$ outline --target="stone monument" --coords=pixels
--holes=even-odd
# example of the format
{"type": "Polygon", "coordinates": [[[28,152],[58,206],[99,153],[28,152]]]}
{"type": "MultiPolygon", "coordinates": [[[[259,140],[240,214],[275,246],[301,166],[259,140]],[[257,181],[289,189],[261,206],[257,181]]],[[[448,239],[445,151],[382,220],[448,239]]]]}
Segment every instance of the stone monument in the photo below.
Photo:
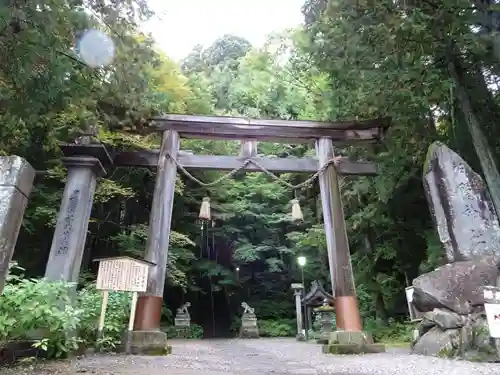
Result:
{"type": "Polygon", "coordinates": [[[23,219],[24,212],[31,192],[35,175],[35,171],[27,161],[18,156],[5,156],[0,158],[0,294],[2,293],[4,285],[9,269],[9,264],[12,258],[18,235],[23,219]]]}
{"type": "Polygon", "coordinates": [[[242,317],[241,327],[239,337],[242,338],[259,338],[259,332],[257,322],[257,320],[254,309],[249,306],[246,302],[241,302],[241,306],[244,310],[242,317]]]}
{"type": "Polygon", "coordinates": [[[447,262],[463,261],[492,255],[500,259],[500,228],[497,216],[486,185],[480,175],[474,172],[468,164],[456,153],[440,142],[435,142],[429,148],[424,167],[424,187],[432,216],[441,242],[444,246],[447,262]]]}
{"type": "Polygon", "coordinates": [[[45,278],[52,281],[65,281],[74,283],[78,282],[87,236],[89,220],[93,204],[93,199],[99,177],[105,174],[104,165],[112,165],[112,159],[105,145],[98,142],[94,143],[93,139],[96,134],[96,126],[88,126],[87,130],[72,143],[59,145],[64,156],[62,160],[63,164],[67,169],[67,178],[62,197],[45,273],[45,278]]]}
{"type": "Polygon", "coordinates": [[[189,301],[177,309],[174,323],[175,329],[177,333],[177,337],[182,338],[187,338],[189,334],[189,330],[191,321],[190,315],[188,309],[191,305],[189,301]]]}
{"type": "Polygon", "coordinates": [[[500,226],[485,183],[460,156],[441,143],[437,142],[430,146],[424,168],[424,185],[431,213],[448,263],[413,280],[413,294],[411,303],[422,318],[418,328],[418,335],[412,345],[412,351],[417,354],[448,357],[462,357],[478,360],[497,360],[498,356],[495,345],[490,340],[484,306],[484,295],[483,290],[486,285],[496,285],[499,275],[500,243],[500,226]]]}

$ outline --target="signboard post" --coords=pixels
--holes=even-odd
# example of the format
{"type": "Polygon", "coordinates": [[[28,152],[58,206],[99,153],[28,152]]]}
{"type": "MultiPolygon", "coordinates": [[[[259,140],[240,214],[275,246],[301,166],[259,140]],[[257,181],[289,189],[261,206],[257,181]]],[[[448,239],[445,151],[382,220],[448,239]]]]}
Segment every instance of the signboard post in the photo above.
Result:
{"type": "Polygon", "coordinates": [[[118,291],[128,292],[132,292],[132,297],[125,350],[128,354],[130,352],[131,336],[133,329],[138,293],[146,291],[148,274],[150,266],[154,265],[154,263],[125,256],[119,256],[121,257],[103,258],[93,260],[99,263],[96,289],[103,291],[103,298],[98,327],[98,338],[102,338],[105,324],[105,317],[108,301],[109,291],[120,292],[118,291]]]}
{"type": "Polygon", "coordinates": [[[490,336],[495,339],[495,345],[500,356],[500,287],[490,286],[484,286],[483,292],[485,303],[485,309],[490,336]]]}
{"type": "Polygon", "coordinates": [[[98,328],[98,333],[97,337],[98,339],[102,339],[103,337],[103,333],[105,320],[105,316],[108,302],[109,291],[107,290],[103,290],[102,294],[103,296],[99,321],[98,328]]]}

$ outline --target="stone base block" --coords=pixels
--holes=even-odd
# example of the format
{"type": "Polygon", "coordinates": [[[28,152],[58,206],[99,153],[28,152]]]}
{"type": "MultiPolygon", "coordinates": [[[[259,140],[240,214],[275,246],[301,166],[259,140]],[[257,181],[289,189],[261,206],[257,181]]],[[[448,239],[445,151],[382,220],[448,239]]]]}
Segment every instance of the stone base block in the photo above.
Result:
{"type": "Polygon", "coordinates": [[[369,344],[373,344],[373,338],[371,334],[366,332],[360,331],[336,331],[330,333],[328,344],[354,344],[358,345],[369,344]]]}
{"type": "Polygon", "coordinates": [[[323,354],[357,354],[378,353],[382,353],[386,351],[385,344],[364,344],[360,345],[354,344],[327,344],[322,346],[322,350],[323,354]]]}
{"type": "Polygon", "coordinates": [[[130,354],[143,355],[167,355],[172,353],[172,348],[167,342],[167,337],[166,333],[159,331],[132,331],[130,338],[130,354]]]}
{"type": "Polygon", "coordinates": [[[242,338],[258,338],[260,337],[258,328],[257,319],[254,313],[244,313],[242,316],[242,323],[241,325],[239,337],[242,338]]]}
{"type": "Polygon", "coordinates": [[[305,335],[301,333],[300,333],[296,335],[296,340],[299,341],[307,341],[305,335]]]}
{"type": "Polygon", "coordinates": [[[385,352],[385,344],[374,344],[372,336],[369,333],[360,331],[336,331],[330,333],[329,342],[321,347],[324,354],[351,354],[374,353],[378,353],[385,352]]]}
{"type": "Polygon", "coordinates": [[[259,332],[257,327],[242,327],[240,330],[239,338],[244,339],[251,339],[260,338],[259,332]]]}

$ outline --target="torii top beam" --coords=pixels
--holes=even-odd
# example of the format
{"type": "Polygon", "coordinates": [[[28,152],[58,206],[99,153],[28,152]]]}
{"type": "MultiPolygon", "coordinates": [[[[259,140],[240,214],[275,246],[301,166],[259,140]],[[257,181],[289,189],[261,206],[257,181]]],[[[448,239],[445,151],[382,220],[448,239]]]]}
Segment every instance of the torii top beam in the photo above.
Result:
{"type": "Polygon", "coordinates": [[[335,144],[340,144],[364,142],[375,142],[381,139],[390,123],[388,118],[372,120],[337,122],[267,120],[251,119],[235,117],[203,116],[170,114],[160,117],[152,118],[150,125],[146,128],[152,132],[162,132],[168,130],[175,130],[184,138],[218,139],[229,140],[256,140],[287,143],[293,144],[314,142],[316,139],[326,137],[332,139],[335,144]]]}

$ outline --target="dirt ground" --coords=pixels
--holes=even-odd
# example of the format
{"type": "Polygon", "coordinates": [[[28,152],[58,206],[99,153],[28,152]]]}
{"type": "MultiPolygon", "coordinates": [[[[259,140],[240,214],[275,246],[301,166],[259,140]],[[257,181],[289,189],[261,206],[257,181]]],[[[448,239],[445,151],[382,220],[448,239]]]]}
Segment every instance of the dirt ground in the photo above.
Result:
{"type": "Polygon", "coordinates": [[[267,374],[278,375],[328,374],[333,375],[411,375],[415,374],[432,375],[474,375],[500,374],[500,364],[486,364],[447,360],[408,354],[406,349],[390,350],[387,353],[351,356],[322,355],[320,346],[310,343],[298,342],[292,339],[273,339],[241,340],[223,340],[171,341],[174,354],[166,356],[91,355],[67,361],[52,362],[0,370],[0,375],[75,375],[79,374],[112,375],[263,375],[267,374]]]}

